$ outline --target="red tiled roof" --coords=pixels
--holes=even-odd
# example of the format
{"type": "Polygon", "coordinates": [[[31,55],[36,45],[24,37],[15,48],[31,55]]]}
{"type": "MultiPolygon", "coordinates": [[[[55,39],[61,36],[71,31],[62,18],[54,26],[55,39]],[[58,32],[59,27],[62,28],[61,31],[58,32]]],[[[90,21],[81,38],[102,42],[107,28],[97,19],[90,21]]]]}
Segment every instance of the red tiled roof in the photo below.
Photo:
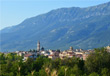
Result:
{"type": "Polygon", "coordinates": [[[55,56],[53,55],[48,55],[51,56],[55,56]]]}
{"type": "Polygon", "coordinates": [[[28,57],[33,55],[32,54],[25,54],[24,57],[28,57]]]}

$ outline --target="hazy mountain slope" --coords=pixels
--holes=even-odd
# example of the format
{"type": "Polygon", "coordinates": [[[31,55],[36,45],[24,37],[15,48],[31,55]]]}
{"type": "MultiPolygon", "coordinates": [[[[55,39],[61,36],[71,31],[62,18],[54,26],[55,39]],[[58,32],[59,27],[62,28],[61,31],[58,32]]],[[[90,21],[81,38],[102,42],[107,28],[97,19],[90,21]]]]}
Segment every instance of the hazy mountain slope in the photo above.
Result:
{"type": "Polygon", "coordinates": [[[11,51],[20,50],[27,50],[31,49],[36,48],[37,41],[40,40],[42,45],[47,48],[58,49],[56,48],[66,49],[70,46],[72,46],[76,48],[81,48],[85,49],[99,47],[105,46],[109,44],[110,44],[110,34],[109,36],[110,30],[110,2],[96,6],[85,8],[74,7],[70,8],[63,8],[55,10],[53,10],[45,14],[44,14],[34,17],[24,20],[23,22],[18,25],[11,27],[6,28],[2,30],[1,31],[1,35],[2,39],[0,40],[1,44],[2,51],[6,51],[7,50],[11,51]]]}

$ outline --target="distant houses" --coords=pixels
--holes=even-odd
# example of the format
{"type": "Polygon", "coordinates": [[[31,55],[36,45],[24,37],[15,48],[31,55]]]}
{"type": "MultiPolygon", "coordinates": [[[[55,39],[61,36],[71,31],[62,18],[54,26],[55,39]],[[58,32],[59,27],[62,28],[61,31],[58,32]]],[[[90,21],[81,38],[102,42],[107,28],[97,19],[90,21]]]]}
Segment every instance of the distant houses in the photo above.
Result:
{"type": "Polygon", "coordinates": [[[110,45],[106,47],[105,47],[109,53],[110,51],[110,45]]]}
{"type": "MultiPolygon", "coordinates": [[[[75,57],[83,60],[86,60],[90,53],[94,53],[94,50],[89,50],[77,49],[73,49],[72,45],[68,50],[60,51],[62,50],[52,50],[48,49],[50,50],[45,50],[44,47],[40,48],[40,41],[38,41],[37,46],[37,50],[23,51],[18,51],[12,52],[10,53],[15,53],[19,56],[22,56],[24,61],[25,61],[29,58],[34,59],[32,60],[37,60],[35,59],[39,56],[45,56],[53,60],[56,60],[54,59],[58,58],[62,59],[75,57]]],[[[105,49],[106,47],[106,51],[110,53],[110,46],[106,46],[105,49]]],[[[5,53],[3,54],[7,54],[9,53],[5,53]]]]}
{"type": "Polygon", "coordinates": [[[85,60],[86,60],[86,59],[90,53],[91,52],[93,52],[93,50],[89,50],[77,49],[73,49],[72,45],[68,50],[61,51],[59,50],[45,50],[44,47],[40,48],[40,41],[38,41],[37,46],[37,50],[31,51],[33,50],[27,51],[16,51],[15,54],[16,52],[18,56],[22,56],[24,61],[25,61],[29,58],[31,58],[35,60],[38,56],[42,55],[54,60],[54,59],[58,58],[62,59],[66,58],[70,58],[74,57],[79,58],[85,60]]]}
{"type": "Polygon", "coordinates": [[[37,57],[37,55],[35,54],[25,54],[23,60],[25,61],[29,58],[31,58],[35,60],[37,57]]]}

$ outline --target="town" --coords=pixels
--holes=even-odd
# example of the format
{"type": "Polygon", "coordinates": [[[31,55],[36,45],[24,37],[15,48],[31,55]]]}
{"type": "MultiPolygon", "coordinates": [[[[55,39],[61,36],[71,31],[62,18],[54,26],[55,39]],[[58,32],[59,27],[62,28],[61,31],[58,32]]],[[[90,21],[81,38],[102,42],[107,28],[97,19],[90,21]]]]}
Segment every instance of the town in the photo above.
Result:
{"type": "MultiPolygon", "coordinates": [[[[55,60],[57,58],[63,59],[66,58],[70,58],[75,57],[83,60],[87,60],[85,59],[87,58],[89,54],[94,52],[94,50],[89,50],[77,49],[73,49],[73,48],[71,45],[70,48],[67,50],[62,51],[60,50],[52,50],[48,49],[50,50],[45,50],[44,47],[41,47],[40,49],[40,41],[38,41],[37,44],[37,49],[36,50],[24,51],[16,51],[11,53],[15,53],[19,56],[22,56],[23,57],[23,61],[25,61],[29,58],[31,58],[35,60],[37,60],[35,59],[39,56],[45,56],[53,60],[55,60]]],[[[110,51],[110,46],[106,46],[108,47],[105,47],[109,53],[110,51]]]]}
{"type": "Polygon", "coordinates": [[[41,47],[40,41],[38,41],[36,51],[35,49],[28,51],[23,51],[5,52],[0,52],[0,76],[110,76],[110,70],[109,72],[110,64],[110,46],[103,47],[101,48],[97,48],[93,50],[92,50],[74,49],[71,45],[68,50],[61,51],[63,50],[45,50],[44,47],[41,47]],[[99,72],[99,73],[97,72],[98,70],[99,72]]]}

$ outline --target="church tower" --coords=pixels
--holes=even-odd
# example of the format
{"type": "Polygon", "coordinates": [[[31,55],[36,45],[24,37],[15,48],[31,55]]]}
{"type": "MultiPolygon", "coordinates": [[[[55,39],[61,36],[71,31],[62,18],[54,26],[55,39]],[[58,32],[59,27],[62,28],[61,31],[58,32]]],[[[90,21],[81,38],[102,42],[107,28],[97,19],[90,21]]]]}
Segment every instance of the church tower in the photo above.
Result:
{"type": "Polygon", "coordinates": [[[73,51],[73,47],[71,45],[70,50],[73,51]]]}
{"type": "Polygon", "coordinates": [[[40,41],[38,41],[37,46],[37,51],[40,51],[40,41]]]}

